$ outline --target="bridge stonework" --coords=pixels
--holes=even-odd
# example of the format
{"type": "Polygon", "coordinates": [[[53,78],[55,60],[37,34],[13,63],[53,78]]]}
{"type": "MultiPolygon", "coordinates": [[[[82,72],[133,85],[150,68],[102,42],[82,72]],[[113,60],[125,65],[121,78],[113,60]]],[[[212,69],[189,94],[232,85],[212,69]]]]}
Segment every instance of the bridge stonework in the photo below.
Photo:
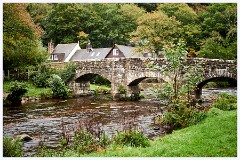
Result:
{"type": "MultiPolygon", "coordinates": [[[[171,81],[170,77],[165,76],[164,74],[157,70],[150,69],[148,65],[150,62],[157,65],[161,67],[167,63],[164,58],[159,59],[139,58],[133,58],[129,59],[113,59],[95,60],[81,61],[71,62],[77,64],[76,75],[73,81],[68,84],[72,89],[75,94],[77,95],[82,93],[86,93],[90,91],[90,79],[94,77],[95,75],[99,75],[107,79],[111,82],[111,92],[114,98],[118,98],[119,94],[119,87],[121,86],[125,87],[127,92],[127,96],[134,96],[139,95],[140,91],[138,84],[146,78],[160,78],[166,81],[171,81]]],[[[237,81],[237,62],[232,60],[207,59],[199,58],[192,59],[188,59],[186,65],[193,65],[200,64],[204,67],[204,72],[203,79],[196,84],[199,90],[195,90],[196,98],[200,100],[202,92],[202,87],[208,82],[214,80],[221,79],[225,79],[231,83],[231,84],[236,85],[237,81]]]]}

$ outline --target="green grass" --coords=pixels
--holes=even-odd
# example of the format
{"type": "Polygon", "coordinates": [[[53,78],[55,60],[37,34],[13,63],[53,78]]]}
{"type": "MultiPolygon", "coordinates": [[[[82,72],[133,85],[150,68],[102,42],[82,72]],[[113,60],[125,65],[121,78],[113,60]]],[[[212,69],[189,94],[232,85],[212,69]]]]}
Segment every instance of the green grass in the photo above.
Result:
{"type": "Polygon", "coordinates": [[[176,131],[171,134],[164,137],[151,142],[150,147],[144,148],[122,147],[124,148],[115,147],[109,148],[101,153],[94,153],[83,156],[106,157],[110,157],[114,156],[121,157],[237,157],[237,110],[234,111],[223,111],[220,115],[206,118],[204,121],[196,125],[183,129],[176,131]]]}
{"type": "Polygon", "coordinates": [[[90,88],[91,90],[102,89],[110,91],[111,89],[112,88],[104,85],[102,85],[90,84],[90,88]]]}
{"type": "MultiPolygon", "coordinates": [[[[32,83],[28,82],[26,82],[28,90],[28,92],[23,96],[30,97],[37,97],[39,98],[45,95],[47,95],[51,93],[51,89],[49,88],[39,88],[35,87],[32,83]]],[[[110,91],[111,89],[110,87],[102,85],[101,86],[99,85],[91,84],[90,87],[91,90],[102,89],[110,91]]],[[[9,93],[10,82],[9,81],[5,81],[3,84],[3,92],[8,93],[9,93]]]]}
{"type": "MultiPolygon", "coordinates": [[[[39,88],[35,87],[32,83],[28,82],[26,82],[27,88],[28,90],[26,94],[24,94],[24,96],[29,97],[37,97],[39,98],[43,96],[51,93],[51,89],[49,88],[39,88]]],[[[9,93],[10,83],[12,82],[5,81],[3,84],[3,92],[8,93],[9,93]]]]}

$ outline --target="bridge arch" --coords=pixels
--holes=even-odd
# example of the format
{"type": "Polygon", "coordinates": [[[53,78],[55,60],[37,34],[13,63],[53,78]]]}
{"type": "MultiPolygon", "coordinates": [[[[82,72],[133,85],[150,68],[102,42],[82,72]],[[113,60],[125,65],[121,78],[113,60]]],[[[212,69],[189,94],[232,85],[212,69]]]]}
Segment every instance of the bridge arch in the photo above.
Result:
{"type": "Polygon", "coordinates": [[[212,77],[204,79],[197,84],[195,92],[196,99],[201,99],[202,92],[202,88],[209,82],[228,82],[230,86],[235,87],[237,86],[237,79],[232,77],[222,76],[218,76],[220,77],[212,77]]]}
{"type": "Polygon", "coordinates": [[[80,82],[85,81],[89,81],[96,76],[98,76],[98,75],[104,78],[108,81],[109,81],[110,84],[112,82],[106,77],[100,74],[94,73],[86,73],[82,75],[76,78],[75,77],[75,82],[79,83],[80,82]]]}
{"type": "Polygon", "coordinates": [[[96,76],[98,75],[104,78],[111,84],[111,79],[109,79],[109,77],[103,74],[95,72],[84,72],[76,74],[76,76],[75,76],[73,81],[69,83],[69,87],[73,90],[73,94],[76,95],[85,94],[89,94],[91,90],[90,87],[90,80],[96,76]]]}

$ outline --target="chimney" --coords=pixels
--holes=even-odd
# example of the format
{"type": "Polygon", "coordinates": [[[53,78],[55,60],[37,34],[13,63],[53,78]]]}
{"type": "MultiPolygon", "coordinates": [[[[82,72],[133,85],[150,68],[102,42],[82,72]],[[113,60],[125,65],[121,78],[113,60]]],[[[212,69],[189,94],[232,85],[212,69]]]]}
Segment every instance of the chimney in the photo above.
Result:
{"type": "Polygon", "coordinates": [[[52,42],[52,38],[48,44],[48,52],[51,54],[53,52],[54,48],[54,43],[52,42]]]}
{"type": "Polygon", "coordinates": [[[86,47],[87,52],[89,53],[93,51],[93,49],[91,43],[89,42],[86,47]]]}

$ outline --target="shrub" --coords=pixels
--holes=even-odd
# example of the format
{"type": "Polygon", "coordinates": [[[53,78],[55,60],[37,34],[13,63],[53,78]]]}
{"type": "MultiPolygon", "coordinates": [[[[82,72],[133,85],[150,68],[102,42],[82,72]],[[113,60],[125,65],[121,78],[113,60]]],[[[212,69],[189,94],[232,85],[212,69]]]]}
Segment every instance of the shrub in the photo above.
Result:
{"type": "Polygon", "coordinates": [[[48,86],[47,79],[50,77],[45,73],[37,73],[32,79],[32,83],[37,87],[41,88],[42,87],[47,87],[48,86]]]}
{"type": "Polygon", "coordinates": [[[118,88],[118,91],[122,94],[126,94],[126,88],[124,86],[120,85],[118,88]]]}
{"type": "Polygon", "coordinates": [[[52,97],[55,98],[60,98],[65,99],[70,97],[70,89],[66,86],[65,85],[61,78],[58,75],[54,74],[53,74],[50,79],[49,81],[49,85],[52,91],[52,97]]]}
{"type": "Polygon", "coordinates": [[[115,143],[119,145],[122,145],[136,147],[147,147],[151,144],[150,143],[147,137],[145,137],[143,133],[135,130],[127,130],[129,131],[124,131],[120,133],[118,132],[115,138],[115,143]]]}
{"type": "Polygon", "coordinates": [[[96,75],[95,77],[91,79],[90,83],[94,84],[103,85],[110,87],[111,87],[111,82],[107,79],[99,75],[96,75]]]}
{"type": "Polygon", "coordinates": [[[217,86],[216,82],[209,82],[203,87],[208,88],[213,88],[217,87],[217,86]]]}
{"type": "Polygon", "coordinates": [[[162,124],[163,125],[167,126],[171,126],[174,127],[170,129],[175,129],[184,128],[189,126],[194,125],[201,121],[205,118],[207,117],[206,112],[202,111],[198,111],[195,107],[192,106],[188,107],[181,104],[176,108],[172,108],[171,111],[168,111],[164,113],[163,120],[161,120],[162,124]]]}
{"type": "Polygon", "coordinates": [[[225,87],[229,86],[229,83],[227,82],[216,82],[217,87],[225,87]]]}
{"type": "Polygon", "coordinates": [[[65,85],[72,80],[76,73],[76,65],[74,64],[68,64],[66,68],[62,70],[60,70],[58,74],[61,78],[62,80],[65,84],[65,85]]]}
{"type": "Polygon", "coordinates": [[[98,87],[98,88],[95,89],[94,92],[95,95],[104,94],[108,94],[111,92],[107,89],[98,87]]]}
{"type": "Polygon", "coordinates": [[[220,115],[223,111],[217,108],[213,107],[209,109],[207,113],[207,116],[210,117],[216,116],[220,115]]]}
{"type": "Polygon", "coordinates": [[[218,96],[218,100],[220,101],[224,100],[230,103],[237,103],[237,96],[235,95],[233,95],[225,93],[219,93],[218,96]]]}
{"type": "Polygon", "coordinates": [[[72,146],[74,150],[76,150],[78,153],[79,154],[89,153],[97,150],[98,146],[98,142],[97,141],[89,132],[83,131],[76,131],[74,137],[72,146]]]}
{"type": "Polygon", "coordinates": [[[49,70],[49,69],[44,66],[42,66],[40,71],[38,72],[33,72],[30,76],[30,78],[32,82],[35,86],[40,88],[43,87],[48,87],[48,80],[53,72],[49,70]]]}
{"type": "Polygon", "coordinates": [[[23,95],[27,92],[27,87],[26,83],[25,83],[14,81],[15,82],[11,82],[10,85],[9,91],[11,92],[7,97],[7,103],[9,103],[11,105],[17,104],[21,103],[21,99],[23,95]]]}
{"type": "Polygon", "coordinates": [[[103,148],[105,148],[109,145],[111,144],[111,139],[106,135],[108,134],[103,133],[100,137],[99,141],[99,145],[103,148]]]}
{"type": "Polygon", "coordinates": [[[237,109],[237,96],[225,93],[222,93],[218,94],[218,101],[211,106],[217,108],[218,108],[218,109],[226,111],[233,110],[237,109]]]}
{"type": "Polygon", "coordinates": [[[3,157],[21,157],[23,153],[22,145],[22,141],[19,139],[14,140],[14,139],[6,137],[3,137],[3,157]]]}
{"type": "Polygon", "coordinates": [[[234,110],[237,109],[237,103],[230,103],[227,101],[221,101],[214,103],[212,106],[212,107],[217,108],[224,111],[234,110]]]}

